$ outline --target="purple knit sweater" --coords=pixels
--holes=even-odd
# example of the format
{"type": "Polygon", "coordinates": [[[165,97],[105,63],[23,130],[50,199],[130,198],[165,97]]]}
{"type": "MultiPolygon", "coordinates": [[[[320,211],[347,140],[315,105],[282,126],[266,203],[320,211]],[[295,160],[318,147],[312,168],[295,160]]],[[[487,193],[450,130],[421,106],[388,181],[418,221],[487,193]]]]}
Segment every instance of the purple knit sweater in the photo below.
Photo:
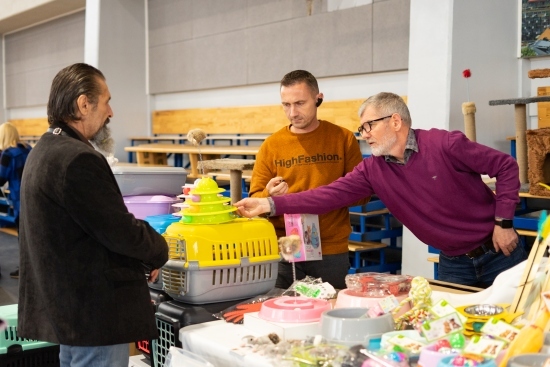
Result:
{"type": "Polygon", "coordinates": [[[423,242],[441,250],[450,256],[461,255],[477,247],[491,237],[495,217],[512,218],[519,200],[519,170],[516,161],[509,155],[469,140],[460,131],[430,130],[415,130],[419,151],[412,154],[406,165],[388,163],[381,157],[370,157],[364,160],[351,172],[329,185],[304,192],[273,197],[277,215],[285,213],[301,213],[322,214],[340,207],[351,205],[361,198],[376,194],[395,217],[407,227],[423,242]],[[496,178],[496,197],[481,179],[481,173],[496,178]]]}

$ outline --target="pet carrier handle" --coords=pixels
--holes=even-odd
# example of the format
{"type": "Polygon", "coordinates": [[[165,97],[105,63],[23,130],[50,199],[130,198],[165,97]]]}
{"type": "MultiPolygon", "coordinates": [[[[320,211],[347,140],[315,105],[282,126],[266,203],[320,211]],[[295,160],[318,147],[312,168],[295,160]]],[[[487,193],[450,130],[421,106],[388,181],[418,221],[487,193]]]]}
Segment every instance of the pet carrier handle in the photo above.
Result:
{"type": "Polygon", "coordinates": [[[178,319],[175,319],[164,314],[159,312],[158,312],[155,314],[156,318],[168,323],[177,328],[179,323],[180,323],[178,319]]]}

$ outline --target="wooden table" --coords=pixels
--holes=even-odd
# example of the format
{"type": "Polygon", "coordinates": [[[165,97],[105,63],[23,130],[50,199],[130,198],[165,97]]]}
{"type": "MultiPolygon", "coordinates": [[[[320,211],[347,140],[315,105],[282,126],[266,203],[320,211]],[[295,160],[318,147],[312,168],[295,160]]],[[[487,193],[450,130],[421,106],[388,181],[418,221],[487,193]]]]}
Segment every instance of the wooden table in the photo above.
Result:
{"type": "MultiPolygon", "coordinates": [[[[263,142],[269,135],[265,134],[207,134],[207,137],[203,140],[203,145],[214,145],[220,141],[228,142],[231,145],[249,145],[249,142],[254,141],[259,141],[263,142]]],[[[137,142],[145,143],[149,144],[154,143],[160,143],[160,142],[176,144],[185,144],[188,140],[186,134],[156,134],[158,135],[142,136],[133,136],[129,137],[130,143],[131,146],[135,146],[137,142]]],[[[133,162],[133,153],[130,151],[128,155],[129,162],[133,162]]]]}
{"type": "Polygon", "coordinates": [[[242,199],[242,187],[241,183],[242,179],[242,170],[251,170],[254,166],[255,160],[245,159],[236,159],[222,158],[224,159],[205,160],[197,163],[200,169],[230,170],[230,194],[232,204],[242,199]]]}
{"type": "Polygon", "coordinates": [[[452,293],[467,294],[477,292],[483,291],[483,288],[474,287],[453,283],[446,282],[432,279],[426,279],[429,283],[432,290],[442,291],[452,293]]]}
{"type": "Polygon", "coordinates": [[[256,156],[259,150],[260,146],[230,146],[212,145],[198,146],[178,144],[171,144],[154,143],[150,144],[143,144],[136,146],[125,147],[125,151],[137,153],[137,164],[156,164],[167,165],[167,154],[175,154],[174,160],[175,166],[181,167],[183,164],[182,154],[188,154],[190,162],[191,173],[187,175],[190,178],[197,178],[201,176],[199,170],[198,162],[199,160],[199,155],[202,155],[202,160],[207,160],[220,158],[220,156],[229,156],[233,155],[248,156],[256,156]]]}

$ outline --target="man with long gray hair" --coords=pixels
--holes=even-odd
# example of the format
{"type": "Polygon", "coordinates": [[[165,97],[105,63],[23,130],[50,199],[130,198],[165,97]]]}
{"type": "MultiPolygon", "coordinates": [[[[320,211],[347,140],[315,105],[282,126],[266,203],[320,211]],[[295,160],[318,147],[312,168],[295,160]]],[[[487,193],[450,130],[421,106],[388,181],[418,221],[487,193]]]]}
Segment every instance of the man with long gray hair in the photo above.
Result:
{"type": "MultiPolygon", "coordinates": [[[[21,248],[18,329],[18,336],[60,344],[61,367],[105,366],[128,367],[129,344],[136,341],[156,339],[158,336],[143,265],[158,269],[168,260],[168,250],[165,239],[145,222],[137,219],[127,210],[117,183],[106,159],[90,145],[107,125],[113,115],[110,103],[111,96],[104,76],[99,70],[81,62],[65,68],[54,77],[47,108],[50,127],[29,155],[22,179],[21,202],[20,244],[21,248]]],[[[100,145],[107,140],[103,135],[99,140],[100,145]]],[[[152,278],[156,277],[158,270],[153,270],[152,278]]]]}

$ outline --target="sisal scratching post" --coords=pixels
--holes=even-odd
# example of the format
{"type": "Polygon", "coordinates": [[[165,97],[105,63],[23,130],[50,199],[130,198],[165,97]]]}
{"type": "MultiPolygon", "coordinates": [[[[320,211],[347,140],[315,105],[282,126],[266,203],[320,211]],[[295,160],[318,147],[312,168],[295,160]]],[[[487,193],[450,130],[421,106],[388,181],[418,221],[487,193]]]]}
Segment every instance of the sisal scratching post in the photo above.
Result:
{"type": "Polygon", "coordinates": [[[539,78],[546,78],[550,77],[550,69],[546,68],[547,69],[535,69],[528,71],[528,77],[532,79],[539,78]]]}
{"type": "Polygon", "coordinates": [[[462,104],[462,112],[464,116],[465,135],[469,138],[468,139],[474,142],[476,141],[476,126],[475,119],[476,107],[474,102],[466,102],[462,104]]]}
{"type": "Polygon", "coordinates": [[[233,204],[238,201],[242,198],[242,171],[240,170],[231,169],[230,172],[230,196],[232,200],[232,204],[233,204]]]}
{"type": "Polygon", "coordinates": [[[232,159],[224,158],[222,159],[204,160],[198,165],[203,169],[225,170],[230,169],[230,190],[231,202],[233,204],[242,199],[242,170],[251,170],[254,166],[255,160],[243,159],[232,159]]]}
{"type": "Polygon", "coordinates": [[[550,191],[538,183],[549,184],[550,182],[550,128],[540,128],[542,129],[529,130],[526,132],[527,138],[528,156],[528,180],[530,184],[529,193],[536,196],[550,196],[550,191]]]}
{"type": "Polygon", "coordinates": [[[526,104],[514,104],[515,116],[516,142],[516,152],[517,160],[519,168],[519,175],[520,183],[524,184],[528,182],[527,177],[527,152],[526,129],[527,125],[526,118],[526,104]]]}

